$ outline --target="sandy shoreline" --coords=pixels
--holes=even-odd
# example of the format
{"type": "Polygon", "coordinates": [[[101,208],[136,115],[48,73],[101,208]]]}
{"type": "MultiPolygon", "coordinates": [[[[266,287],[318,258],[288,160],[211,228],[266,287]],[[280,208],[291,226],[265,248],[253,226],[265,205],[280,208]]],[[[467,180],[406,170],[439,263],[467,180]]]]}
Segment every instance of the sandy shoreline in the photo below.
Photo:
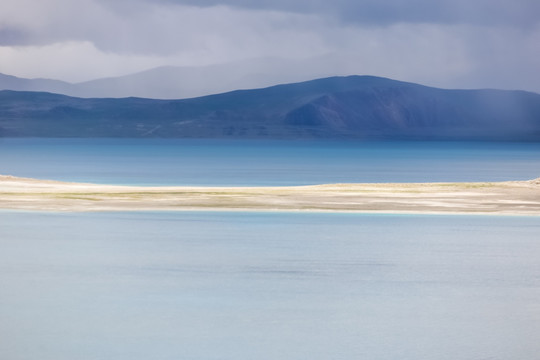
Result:
{"type": "Polygon", "coordinates": [[[389,213],[477,214],[524,215],[540,216],[540,179],[526,181],[459,183],[393,183],[361,184],[335,184],[304,186],[276,187],[176,187],[169,186],[155,187],[103,185],[20,178],[0,175],[0,209],[15,210],[81,212],[104,211],[187,211],[191,210],[254,211],[311,211],[389,213]]]}

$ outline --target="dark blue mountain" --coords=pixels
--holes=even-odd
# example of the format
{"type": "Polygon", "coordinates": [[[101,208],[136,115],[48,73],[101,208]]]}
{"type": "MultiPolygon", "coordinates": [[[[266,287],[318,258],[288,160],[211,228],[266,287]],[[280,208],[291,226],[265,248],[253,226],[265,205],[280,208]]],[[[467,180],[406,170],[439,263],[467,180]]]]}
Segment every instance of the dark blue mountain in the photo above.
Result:
{"type": "Polygon", "coordinates": [[[446,90],[370,76],[330,77],[301,83],[280,85],[262,89],[234,91],[227,93],[183,100],[160,100],[137,98],[107,99],[94,98],[86,99],[41,92],[0,91],[0,137],[134,137],[193,138],[268,138],[283,139],[302,138],[326,138],[410,140],[467,140],[540,141],[540,94],[521,91],[483,90],[446,90]]]}

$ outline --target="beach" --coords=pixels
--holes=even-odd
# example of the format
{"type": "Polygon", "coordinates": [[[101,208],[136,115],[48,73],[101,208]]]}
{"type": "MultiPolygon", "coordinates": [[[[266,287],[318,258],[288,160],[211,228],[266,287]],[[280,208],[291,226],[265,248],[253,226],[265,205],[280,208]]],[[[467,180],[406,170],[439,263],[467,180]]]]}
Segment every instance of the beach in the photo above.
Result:
{"type": "Polygon", "coordinates": [[[377,183],[355,184],[332,184],[301,186],[267,187],[247,187],[127,186],[63,182],[6,176],[0,176],[0,209],[15,210],[76,212],[117,211],[191,211],[195,210],[250,211],[319,211],[342,212],[397,213],[535,215],[540,216],[540,179],[524,181],[452,183],[377,183]]]}

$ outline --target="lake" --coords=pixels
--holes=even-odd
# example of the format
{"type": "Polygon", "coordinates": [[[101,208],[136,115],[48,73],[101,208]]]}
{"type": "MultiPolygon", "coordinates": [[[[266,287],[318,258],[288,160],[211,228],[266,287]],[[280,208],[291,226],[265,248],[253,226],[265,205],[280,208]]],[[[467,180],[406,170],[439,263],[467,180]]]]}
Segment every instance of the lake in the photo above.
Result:
{"type": "Polygon", "coordinates": [[[0,139],[0,174],[48,179],[116,184],[159,185],[206,185],[255,186],[270,185],[274,186],[353,182],[420,182],[525,180],[540,177],[540,144],[534,143],[442,142],[397,142],[303,141],[175,140],[99,139],[0,139]]]}
{"type": "Polygon", "coordinates": [[[0,237],[0,359],[80,360],[91,359],[444,359],[537,359],[540,349],[538,338],[540,331],[540,219],[532,217],[444,216],[212,212],[66,214],[56,213],[1,212],[0,237]]]}
{"type": "MultiPolygon", "coordinates": [[[[163,212],[49,213],[0,210],[0,359],[19,360],[116,359],[120,360],[225,359],[420,359],[505,359],[536,360],[540,351],[540,217],[394,215],[280,212],[163,212]]],[[[294,185],[340,182],[380,182],[525,180],[540,177],[540,144],[507,143],[387,143],[170,140],[64,139],[0,139],[0,174],[71,181],[147,185],[294,185]]]]}

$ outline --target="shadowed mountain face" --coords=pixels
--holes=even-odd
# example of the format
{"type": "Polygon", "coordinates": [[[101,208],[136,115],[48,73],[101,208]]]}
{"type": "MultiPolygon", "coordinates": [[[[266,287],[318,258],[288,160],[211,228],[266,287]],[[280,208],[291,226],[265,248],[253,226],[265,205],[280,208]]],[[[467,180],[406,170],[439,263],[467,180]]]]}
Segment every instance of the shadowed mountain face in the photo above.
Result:
{"type": "Polygon", "coordinates": [[[35,136],[40,137],[91,137],[242,138],[269,138],[282,139],[305,138],[398,139],[498,140],[540,141],[540,95],[519,91],[479,90],[445,90],[369,76],[350,76],[329,78],[252,90],[245,90],[184,100],[158,100],[135,98],[113,99],[82,99],[47,93],[0,91],[0,136],[7,137],[35,136]]]}

